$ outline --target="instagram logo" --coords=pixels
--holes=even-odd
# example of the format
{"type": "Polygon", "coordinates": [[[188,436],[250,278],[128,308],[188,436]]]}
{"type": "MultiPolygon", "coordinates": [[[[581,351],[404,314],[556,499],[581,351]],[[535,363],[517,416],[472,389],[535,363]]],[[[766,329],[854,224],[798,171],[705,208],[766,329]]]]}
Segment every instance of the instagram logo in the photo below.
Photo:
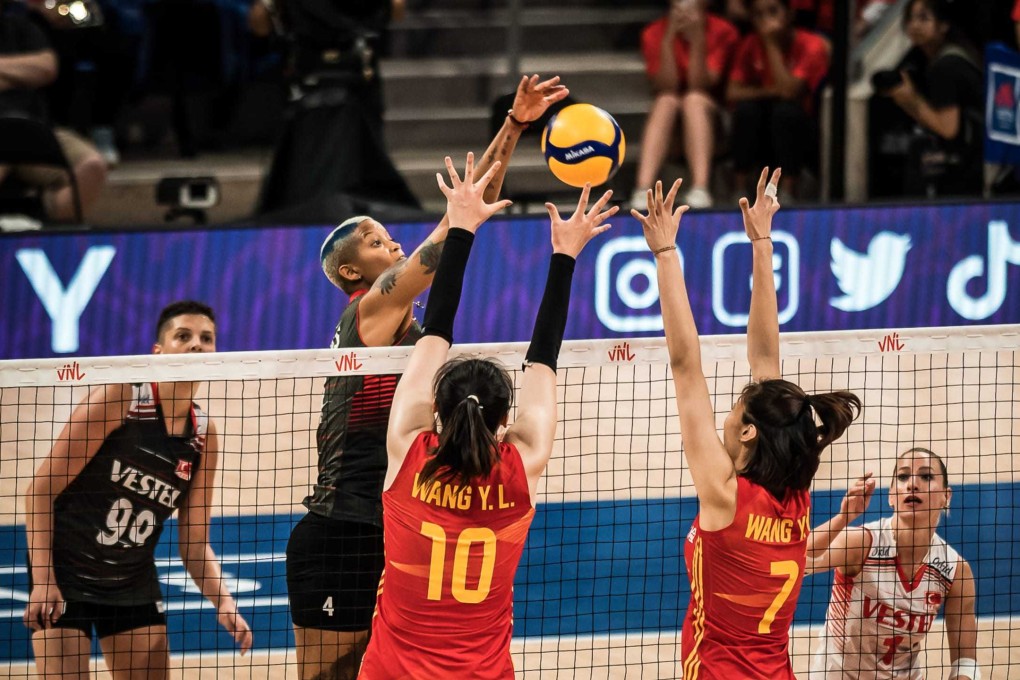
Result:
{"type": "MultiPolygon", "coordinates": [[[[595,280],[595,308],[599,321],[608,329],[619,332],[650,331],[660,331],[664,328],[661,314],[650,314],[646,312],[659,300],[656,267],[643,237],[620,237],[607,241],[597,254],[595,280]]],[[[683,264],[683,258],[678,248],[677,252],[683,264]]]]}
{"type": "MultiPolygon", "coordinates": [[[[730,327],[745,327],[749,318],[752,262],[752,249],[744,232],[731,232],[720,237],[713,246],[712,259],[712,300],[713,312],[718,321],[730,327]],[[731,284],[746,275],[747,286],[735,286],[731,284]],[[734,273],[730,276],[726,275],[728,270],[734,273]]],[[[799,274],[800,254],[798,241],[790,233],[774,230],[771,237],[774,245],[773,264],[774,278],[779,308],[778,319],[780,324],[786,323],[796,314],[799,307],[799,274]]]]}

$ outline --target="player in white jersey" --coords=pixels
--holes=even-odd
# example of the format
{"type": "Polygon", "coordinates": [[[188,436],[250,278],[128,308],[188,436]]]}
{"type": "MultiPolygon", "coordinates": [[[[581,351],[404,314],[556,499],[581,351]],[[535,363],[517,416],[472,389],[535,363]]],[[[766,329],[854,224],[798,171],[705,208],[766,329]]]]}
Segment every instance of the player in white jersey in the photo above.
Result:
{"type": "Polygon", "coordinates": [[[936,454],[924,448],[912,448],[899,456],[888,498],[894,516],[857,527],[846,526],[865,510],[876,485],[869,472],[849,490],[839,512],[832,520],[813,531],[809,540],[807,569],[815,573],[834,568],[835,578],[824,627],[811,664],[810,680],[923,680],[926,674],[918,659],[923,641],[942,607],[952,664],[949,680],[980,680],[980,673],[975,659],[977,642],[974,578],[969,564],[935,532],[939,521],[952,496],[944,461],[936,454]]]}

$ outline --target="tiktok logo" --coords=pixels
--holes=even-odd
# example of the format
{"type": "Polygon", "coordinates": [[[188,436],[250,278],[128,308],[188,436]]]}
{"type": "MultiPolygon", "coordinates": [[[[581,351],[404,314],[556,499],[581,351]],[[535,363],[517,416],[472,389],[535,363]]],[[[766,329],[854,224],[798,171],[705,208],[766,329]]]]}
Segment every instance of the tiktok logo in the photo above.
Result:
{"type": "Polygon", "coordinates": [[[970,255],[955,265],[949,275],[947,287],[947,299],[953,309],[961,316],[969,320],[980,320],[985,319],[997,312],[1005,301],[1007,289],[1007,264],[1020,265],[1020,243],[1012,239],[1006,221],[995,220],[988,223],[988,250],[987,259],[980,255],[970,255]],[[984,295],[975,298],[967,292],[967,284],[972,280],[983,276],[987,278],[987,289],[984,295]]]}

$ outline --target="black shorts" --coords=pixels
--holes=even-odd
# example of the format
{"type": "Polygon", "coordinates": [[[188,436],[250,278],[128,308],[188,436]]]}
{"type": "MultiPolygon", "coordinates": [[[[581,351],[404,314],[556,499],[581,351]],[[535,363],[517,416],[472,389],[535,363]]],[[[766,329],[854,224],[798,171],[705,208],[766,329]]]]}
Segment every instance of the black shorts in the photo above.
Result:
{"type": "Polygon", "coordinates": [[[356,632],[370,629],[380,577],[384,566],[383,530],[375,525],[329,519],[310,512],[293,529],[286,549],[287,583],[292,620],[296,626],[343,632],[356,632]]]}
{"type": "MultiPolygon", "coordinates": [[[[93,639],[93,628],[98,639],[140,628],[154,626],[166,626],[166,618],[163,602],[159,601],[136,605],[122,605],[100,604],[70,598],[65,600],[63,613],[54,624],[55,628],[81,630],[87,638],[93,639]]],[[[33,589],[31,562],[26,558],[29,592],[33,589]]]]}
{"type": "Polygon", "coordinates": [[[158,602],[139,605],[117,606],[70,600],[65,602],[64,612],[54,624],[55,628],[81,630],[91,641],[94,627],[97,639],[102,639],[112,635],[150,626],[166,626],[166,619],[162,602],[158,602]]]}

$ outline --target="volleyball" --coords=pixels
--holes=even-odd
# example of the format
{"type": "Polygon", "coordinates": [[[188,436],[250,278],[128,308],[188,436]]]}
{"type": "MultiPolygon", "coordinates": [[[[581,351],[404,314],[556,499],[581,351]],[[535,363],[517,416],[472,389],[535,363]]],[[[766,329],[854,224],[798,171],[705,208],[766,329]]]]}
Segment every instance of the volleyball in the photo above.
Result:
{"type": "Polygon", "coordinates": [[[594,186],[605,184],[619,168],[625,158],[625,140],[621,129],[613,117],[602,109],[589,104],[574,104],[564,108],[551,118],[545,128],[541,140],[541,148],[551,172],[562,182],[575,187],[582,187],[589,182],[594,186]]]}

